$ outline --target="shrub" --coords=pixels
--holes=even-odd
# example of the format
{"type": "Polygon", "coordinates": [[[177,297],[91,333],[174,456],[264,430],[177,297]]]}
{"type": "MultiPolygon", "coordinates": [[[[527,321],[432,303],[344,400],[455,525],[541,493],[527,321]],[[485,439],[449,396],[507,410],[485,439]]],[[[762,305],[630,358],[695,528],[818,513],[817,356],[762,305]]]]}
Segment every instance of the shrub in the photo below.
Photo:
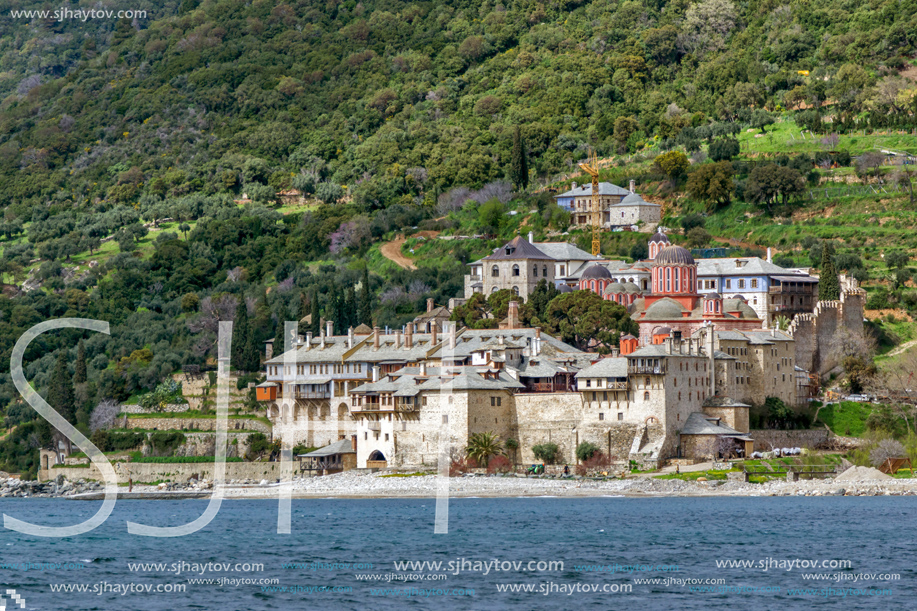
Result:
{"type": "Polygon", "coordinates": [[[509,473],[512,469],[512,465],[508,458],[501,455],[491,457],[487,467],[488,473],[509,473]]]}
{"type": "Polygon", "coordinates": [[[554,464],[558,458],[559,450],[557,444],[551,442],[533,446],[532,449],[535,458],[547,464],[554,464]]]}
{"type": "Polygon", "coordinates": [[[599,447],[591,442],[585,441],[579,444],[576,449],[576,456],[579,461],[584,462],[592,458],[595,454],[600,452],[599,447]]]}
{"type": "Polygon", "coordinates": [[[462,457],[458,458],[453,458],[450,464],[449,473],[450,477],[455,477],[465,473],[477,466],[473,460],[467,457],[462,457]]]}
{"type": "Polygon", "coordinates": [[[139,432],[112,432],[108,434],[108,449],[102,451],[122,451],[134,449],[142,445],[146,440],[146,434],[139,432]]]}
{"type": "Polygon", "coordinates": [[[151,450],[154,456],[163,456],[172,454],[176,448],[183,444],[186,439],[184,434],[179,431],[158,431],[151,434],[149,440],[151,450]]]}
{"type": "Polygon", "coordinates": [[[870,451],[869,458],[870,462],[873,466],[877,467],[885,463],[888,458],[897,458],[906,457],[907,453],[903,444],[896,440],[892,439],[883,439],[870,451]]]}
{"type": "Polygon", "coordinates": [[[597,449],[590,457],[579,464],[576,468],[577,474],[584,476],[597,471],[607,471],[607,470],[611,463],[610,458],[597,449]]]}

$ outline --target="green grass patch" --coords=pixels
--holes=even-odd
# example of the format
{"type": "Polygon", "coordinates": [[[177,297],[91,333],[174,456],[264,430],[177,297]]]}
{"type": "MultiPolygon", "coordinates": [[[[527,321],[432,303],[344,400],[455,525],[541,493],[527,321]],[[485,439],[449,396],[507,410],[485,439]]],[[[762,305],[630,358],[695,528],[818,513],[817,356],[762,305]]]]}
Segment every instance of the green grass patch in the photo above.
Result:
{"type": "Polygon", "coordinates": [[[714,470],[680,473],[676,473],[654,476],[654,479],[667,480],[695,481],[703,476],[709,481],[716,480],[727,480],[727,473],[742,471],[738,468],[733,468],[728,470],[714,470]]]}
{"type": "Polygon", "coordinates": [[[867,431],[866,421],[875,408],[872,404],[843,401],[826,405],[819,411],[818,420],[829,427],[834,434],[845,436],[861,437],[867,431]]]}

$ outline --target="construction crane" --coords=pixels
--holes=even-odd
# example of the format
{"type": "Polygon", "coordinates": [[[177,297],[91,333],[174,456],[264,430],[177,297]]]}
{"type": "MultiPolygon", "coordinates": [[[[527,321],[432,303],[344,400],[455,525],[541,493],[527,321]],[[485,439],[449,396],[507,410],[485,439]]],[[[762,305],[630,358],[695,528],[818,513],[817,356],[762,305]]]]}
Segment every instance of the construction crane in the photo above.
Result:
{"type": "Polygon", "coordinates": [[[599,233],[601,225],[601,211],[599,195],[599,174],[598,161],[595,152],[593,152],[592,158],[583,163],[579,163],[580,169],[592,176],[592,200],[591,204],[592,230],[592,255],[597,256],[600,254],[600,244],[599,233]]]}

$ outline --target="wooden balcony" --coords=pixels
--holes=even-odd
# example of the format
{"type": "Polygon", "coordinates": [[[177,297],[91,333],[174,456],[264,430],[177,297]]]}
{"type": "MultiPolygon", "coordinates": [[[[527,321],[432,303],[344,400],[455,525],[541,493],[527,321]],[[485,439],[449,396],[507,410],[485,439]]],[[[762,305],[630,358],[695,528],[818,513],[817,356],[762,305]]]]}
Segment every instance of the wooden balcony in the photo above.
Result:
{"type": "Polygon", "coordinates": [[[666,373],[666,369],[663,364],[652,366],[648,365],[646,366],[632,365],[628,367],[628,374],[645,374],[662,375],[666,373]]]}

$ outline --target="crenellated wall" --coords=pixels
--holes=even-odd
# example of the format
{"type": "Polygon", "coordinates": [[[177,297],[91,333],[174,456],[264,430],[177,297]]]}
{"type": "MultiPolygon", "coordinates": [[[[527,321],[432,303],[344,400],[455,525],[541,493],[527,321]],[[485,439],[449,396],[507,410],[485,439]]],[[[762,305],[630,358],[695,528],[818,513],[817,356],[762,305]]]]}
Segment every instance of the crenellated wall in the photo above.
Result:
{"type": "Polygon", "coordinates": [[[819,301],[811,314],[796,314],[788,330],[795,340],[795,361],[798,366],[808,371],[820,374],[824,374],[840,364],[841,355],[834,348],[836,338],[844,330],[854,334],[863,334],[863,322],[866,294],[858,285],[855,279],[841,276],[841,294],[839,300],[819,301]]]}

